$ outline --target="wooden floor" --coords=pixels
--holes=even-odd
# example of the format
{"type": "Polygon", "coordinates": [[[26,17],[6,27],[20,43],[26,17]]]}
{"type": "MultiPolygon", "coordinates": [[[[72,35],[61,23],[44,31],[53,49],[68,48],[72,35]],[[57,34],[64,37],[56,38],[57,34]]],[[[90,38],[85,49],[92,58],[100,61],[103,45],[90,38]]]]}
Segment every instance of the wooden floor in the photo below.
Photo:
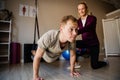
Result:
{"type": "MultiPolygon", "coordinates": [[[[81,76],[78,78],[74,78],[70,77],[69,72],[70,71],[66,69],[67,67],[68,65],[69,67],[69,62],[64,60],[57,61],[51,64],[50,64],[43,62],[41,64],[40,71],[40,75],[46,80],[120,80],[120,57],[108,57],[109,65],[110,66],[106,66],[106,67],[95,70],[91,69],[90,64],[89,58],[86,58],[82,61],[80,61],[81,65],[81,68],[77,70],[81,73],[81,76]]],[[[32,80],[32,73],[33,75],[32,67],[32,63],[27,63],[25,64],[8,65],[0,65],[0,80],[32,80]]]]}

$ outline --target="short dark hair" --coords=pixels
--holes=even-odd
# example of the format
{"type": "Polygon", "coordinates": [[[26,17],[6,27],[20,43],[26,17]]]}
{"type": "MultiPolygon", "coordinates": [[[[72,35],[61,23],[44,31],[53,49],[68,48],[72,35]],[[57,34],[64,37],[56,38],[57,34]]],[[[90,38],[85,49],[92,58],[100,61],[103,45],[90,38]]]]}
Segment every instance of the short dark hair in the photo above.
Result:
{"type": "Polygon", "coordinates": [[[77,23],[77,19],[75,17],[71,15],[66,15],[68,16],[64,16],[61,21],[61,24],[66,24],[68,20],[72,20],[70,21],[77,23]]]}

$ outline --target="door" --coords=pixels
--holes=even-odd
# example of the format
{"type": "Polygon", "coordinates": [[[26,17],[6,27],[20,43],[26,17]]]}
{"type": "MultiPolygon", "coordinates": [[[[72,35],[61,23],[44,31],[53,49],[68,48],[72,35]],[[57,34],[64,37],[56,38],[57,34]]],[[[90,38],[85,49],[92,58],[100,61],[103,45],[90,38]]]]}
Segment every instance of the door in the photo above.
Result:
{"type": "Polygon", "coordinates": [[[120,33],[119,28],[120,30],[119,26],[120,27],[119,25],[120,21],[119,19],[115,19],[113,18],[111,19],[106,19],[102,20],[103,24],[104,39],[105,51],[107,55],[116,55],[120,54],[120,33]]]}

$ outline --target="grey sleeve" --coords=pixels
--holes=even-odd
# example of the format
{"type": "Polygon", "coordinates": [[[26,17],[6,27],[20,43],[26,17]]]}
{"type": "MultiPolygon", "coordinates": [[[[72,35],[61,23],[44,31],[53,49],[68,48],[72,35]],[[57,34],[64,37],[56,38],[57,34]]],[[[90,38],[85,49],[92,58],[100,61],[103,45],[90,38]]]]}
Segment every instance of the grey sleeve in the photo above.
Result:
{"type": "Polygon", "coordinates": [[[51,38],[49,33],[46,33],[42,36],[41,37],[38,41],[37,43],[39,48],[44,49],[44,50],[48,48],[51,43],[51,38]]]}
{"type": "Polygon", "coordinates": [[[75,50],[76,48],[76,42],[75,41],[71,43],[70,44],[70,49],[75,50]]]}

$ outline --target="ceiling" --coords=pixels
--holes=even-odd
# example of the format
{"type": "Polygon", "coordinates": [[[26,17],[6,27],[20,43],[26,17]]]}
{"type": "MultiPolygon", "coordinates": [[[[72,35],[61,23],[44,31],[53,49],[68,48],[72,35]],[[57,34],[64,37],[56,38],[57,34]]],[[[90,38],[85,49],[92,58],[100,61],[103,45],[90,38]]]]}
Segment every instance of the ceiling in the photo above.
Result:
{"type": "Polygon", "coordinates": [[[112,5],[117,9],[120,9],[120,0],[101,0],[112,5]]]}

